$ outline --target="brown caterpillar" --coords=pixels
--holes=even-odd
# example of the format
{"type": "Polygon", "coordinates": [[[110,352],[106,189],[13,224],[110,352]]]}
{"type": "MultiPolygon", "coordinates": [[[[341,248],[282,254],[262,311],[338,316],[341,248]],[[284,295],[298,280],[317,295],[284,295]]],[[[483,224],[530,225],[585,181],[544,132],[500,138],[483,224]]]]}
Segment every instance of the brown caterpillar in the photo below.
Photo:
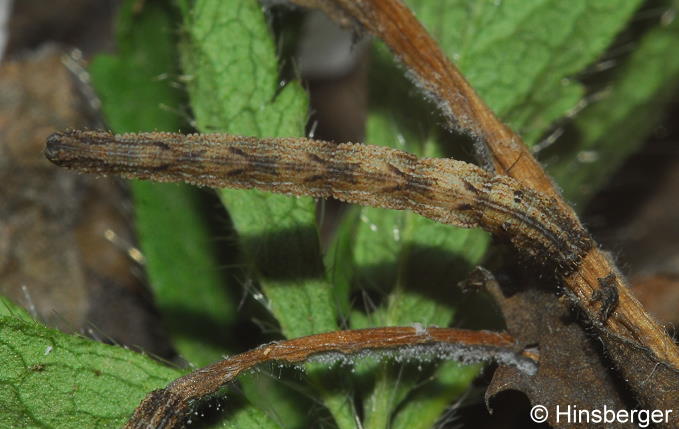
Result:
{"type": "Polygon", "coordinates": [[[147,133],[114,135],[108,132],[72,130],[50,136],[45,151],[46,157],[55,164],[84,172],[166,182],[184,182],[201,186],[258,189],[279,193],[327,198],[332,197],[349,203],[400,210],[409,210],[439,222],[466,228],[480,227],[498,236],[508,239],[519,251],[533,259],[554,263],[561,273],[567,275],[577,269],[580,260],[592,247],[592,239],[577,220],[563,215],[554,200],[528,188],[508,176],[492,176],[475,165],[451,159],[423,158],[392,148],[349,143],[337,144],[301,138],[264,139],[220,134],[205,134],[147,133]]]}

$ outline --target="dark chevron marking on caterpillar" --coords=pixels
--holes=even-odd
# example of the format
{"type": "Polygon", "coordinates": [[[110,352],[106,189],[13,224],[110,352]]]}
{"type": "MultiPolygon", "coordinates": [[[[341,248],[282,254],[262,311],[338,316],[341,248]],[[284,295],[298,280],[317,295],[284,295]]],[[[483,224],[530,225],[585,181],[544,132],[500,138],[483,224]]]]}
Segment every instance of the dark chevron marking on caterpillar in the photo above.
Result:
{"type": "Polygon", "coordinates": [[[608,276],[598,279],[600,288],[594,291],[591,298],[595,302],[600,302],[601,306],[599,312],[599,322],[603,323],[614,313],[619,301],[619,293],[616,284],[616,275],[611,272],[608,276]]]}
{"type": "Polygon", "coordinates": [[[582,257],[593,247],[593,241],[578,221],[561,214],[554,200],[530,189],[508,176],[493,176],[476,166],[465,162],[449,159],[418,158],[412,154],[386,147],[348,143],[336,144],[301,138],[264,139],[217,134],[146,133],[115,135],[107,132],[74,130],[50,135],[45,151],[47,158],[55,164],[84,172],[166,182],[184,182],[201,186],[258,189],[279,193],[327,198],[332,197],[351,203],[400,210],[409,210],[439,222],[466,228],[479,227],[508,240],[521,252],[544,263],[554,263],[564,276],[577,270],[582,257]]]}

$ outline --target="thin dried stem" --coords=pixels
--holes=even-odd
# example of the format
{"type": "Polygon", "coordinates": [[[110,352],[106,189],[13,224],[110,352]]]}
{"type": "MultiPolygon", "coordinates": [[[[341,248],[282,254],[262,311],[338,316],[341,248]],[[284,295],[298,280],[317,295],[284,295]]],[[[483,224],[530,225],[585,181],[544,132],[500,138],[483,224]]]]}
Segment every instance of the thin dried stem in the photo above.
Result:
{"type": "Polygon", "coordinates": [[[402,359],[422,360],[439,359],[455,359],[469,363],[493,360],[512,365],[529,373],[535,373],[537,366],[537,355],[526,352],[517,352],[513,339],[507,334],[485,331],[474,331],[446,328],[415,327],[391,327],[356,330],[336,331],[267,344],[193,372],[176,380],[164,389],[154,391],[145,398],[125,427],[129,429],[156,428],[173,428],[181,425],[193,401],[209,396],[244,372],[260,364],[273,361],[293,364],[309,361],[332,363],[349,359],[354,355],[372,355],[379,356],[387,352],[402,359]]]}

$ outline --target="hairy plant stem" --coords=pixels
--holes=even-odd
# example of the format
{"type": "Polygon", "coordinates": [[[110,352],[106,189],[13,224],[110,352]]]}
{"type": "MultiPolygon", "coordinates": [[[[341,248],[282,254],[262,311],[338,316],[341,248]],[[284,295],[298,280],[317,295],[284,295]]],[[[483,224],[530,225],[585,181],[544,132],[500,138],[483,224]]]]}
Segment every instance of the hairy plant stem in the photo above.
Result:
{"type": "Polygon", "coordinates": [[[509,364],[529,373],[536,371],[536,355],[526,352],[517,352],[512,338],[506,334],[484,331],[471,331],[447,328],[428,328],[417,326],[413,327],[392,327],[328,332],[290,340],[271,343],[229,358],[193,372],[172,382],[168,387],[151,392],[142,402],[126,425],[126,429],[144,429],[148,428],[165,429],[180,427],[193,402],[216,392],[225,384],[234,380],[237,376],[259,364],[274,361],[294,364],[312,360],[331,363],[350,360],[352,355],[377,356],[388,352],[403,359],[422,360],[437,358],[462,360],[468,363],[493,360],[509,364]]]}
{"type": "MultiPolygon", "coordinates": [[[[371,33],[382,40],[409,71],[413,81],[431,99],[437,104],[451,129],[470,133],[476,141],[477,153],[488,169],[500,175],[507,175],[536,190],[552,197],[564,216],[581,225],[573,209],[565,202],[549,177],[519,136],[499,120],[481,99],[408,8],[399,0],[289,0],[297,5],[322,9],[338,22],[371,33]]],[[[679,388],[679,349],[674,341],[656,321],[647,313],[631,292],[613,262],[598,246],[594,245],[580,261],[576,271],[562,277],[573,303],[581,309],[595,327],[611,358],[642,402],[648,407],[670,409],[676,408],[676,392],[679,388]],[[648,384],[663,375],[672,379],[673,392],[660,392],[648,388],[648,384]],[[600,296],[617,296],[617,303],[603,303],[600,296]],[[611,317],[602,318],[602,307],[611,304],[613,309],[604,309],[611,317]]]]}

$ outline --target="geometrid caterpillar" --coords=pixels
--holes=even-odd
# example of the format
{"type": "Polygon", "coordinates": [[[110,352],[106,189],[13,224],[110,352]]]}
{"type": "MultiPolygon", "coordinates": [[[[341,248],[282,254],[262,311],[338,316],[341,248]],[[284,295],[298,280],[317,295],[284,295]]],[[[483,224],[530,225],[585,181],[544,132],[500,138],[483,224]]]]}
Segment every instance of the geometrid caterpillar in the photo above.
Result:
{"type": "Polygon", "coordinates": [[[302,138],[263,138],[243,137],[221,134],[184,134],[157,132],[115,135],[108,132],[71,130],[50,136],[45,151],[47,158],[55,164],[84,172],[166,182],[183,182],[201,186],[257,189],[286,194],[325,198],[332,197],[346,202],[375,207],[412,211],[439,222],[466,228],[479,227],[508,240],[522,253],[541,262],[554,263],[561,275],[567,275],[576,270],[581,259],[593,247],[593,241],[578,221],[562,214],[554,200],[524,186],[510,177],[491,175],[475,165],[451,159],[418,158],[412,154],[386,147],[350,143],[338,144],[302,138]]]}

